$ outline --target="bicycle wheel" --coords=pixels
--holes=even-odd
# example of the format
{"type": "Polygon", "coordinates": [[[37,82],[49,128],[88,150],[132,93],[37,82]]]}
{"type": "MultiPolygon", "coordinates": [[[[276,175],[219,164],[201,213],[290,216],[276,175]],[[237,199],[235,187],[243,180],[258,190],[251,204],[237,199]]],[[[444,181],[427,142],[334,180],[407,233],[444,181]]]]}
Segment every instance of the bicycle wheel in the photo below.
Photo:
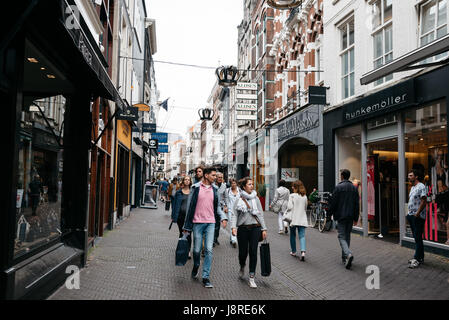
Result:
{"type": "Polygon", "coordinates": [[[320,210],[317,217],[318,223],[318,228],[320,232],[323,232],[325,230],[326,222],[327,219],[324,210],[320,210]]]}
{"type": "Polygon", "coordinates": [[[317,208],[312,208],[310,212],[310,226],[312,227],[316,227],[317,221],[317,214],[318,208],[316,207],[317,208]]]}

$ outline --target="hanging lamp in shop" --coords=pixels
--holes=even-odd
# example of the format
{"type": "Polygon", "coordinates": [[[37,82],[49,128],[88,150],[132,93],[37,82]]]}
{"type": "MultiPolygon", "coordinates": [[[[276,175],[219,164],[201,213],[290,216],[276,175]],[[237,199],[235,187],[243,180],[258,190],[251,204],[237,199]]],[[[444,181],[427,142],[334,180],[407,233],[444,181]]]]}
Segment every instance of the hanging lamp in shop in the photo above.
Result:
{"type": "Polygon", "coordinates": [[[268,0],[268,5],[273,8],[282,10],[285,9],[293,9],[298,7],[302,5],[303,0],[268,0]]]}

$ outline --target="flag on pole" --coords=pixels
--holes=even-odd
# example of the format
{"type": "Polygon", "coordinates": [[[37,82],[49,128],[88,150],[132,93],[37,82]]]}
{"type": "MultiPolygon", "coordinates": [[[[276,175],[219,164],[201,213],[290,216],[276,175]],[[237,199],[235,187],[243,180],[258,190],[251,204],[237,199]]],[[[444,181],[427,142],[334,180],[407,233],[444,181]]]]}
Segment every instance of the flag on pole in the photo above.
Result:
{"type": "Polygon", "coordinates": [[[167,110],[168,108],[168,99],[170,98],[167,98],[167,99],[163,101],[163,102],[159,105],[167,111],[169,110],[167,110]]]}

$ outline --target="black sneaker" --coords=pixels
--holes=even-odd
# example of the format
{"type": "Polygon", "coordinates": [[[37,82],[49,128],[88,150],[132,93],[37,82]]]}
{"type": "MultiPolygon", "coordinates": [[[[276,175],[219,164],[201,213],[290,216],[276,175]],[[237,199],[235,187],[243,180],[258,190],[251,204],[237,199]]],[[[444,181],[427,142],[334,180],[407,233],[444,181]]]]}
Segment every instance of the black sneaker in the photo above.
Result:
{"type": "Polygon", "coordinates": [[[216,245],[220,245],[219,240],[218,242],[218,238],[215,242],[216,245]]]}
{"type": "Polygon", "coordinates": [[[192,270],[191,276],[193,279],[197,279],[198,278],[198,274],[199,266],[194,266],[192,270]]]}
{"type": "Polygon", "coordinates": [[[237,247],[237,243],[236,242],[232,242],[232,245],[235,249],[237,247]]]}
{"type": "Polygon", "coordinates": [[[284,233],[287,234],[288,234],[288,227],[285,227],[285,229],[284,233]]]}
{"type": "Polygon", "coordinates": [[[352,254],[349,254],[345,264],[346,269],[350,269],[352,265],[353,258],[354,258],[352,254]]]}
{"type": "Polygon", "coordinates": [[[213,286],[210,281],[210,280],[206,278],[205,277],[202,281],[205,288],[213,288],[213,286]]]}

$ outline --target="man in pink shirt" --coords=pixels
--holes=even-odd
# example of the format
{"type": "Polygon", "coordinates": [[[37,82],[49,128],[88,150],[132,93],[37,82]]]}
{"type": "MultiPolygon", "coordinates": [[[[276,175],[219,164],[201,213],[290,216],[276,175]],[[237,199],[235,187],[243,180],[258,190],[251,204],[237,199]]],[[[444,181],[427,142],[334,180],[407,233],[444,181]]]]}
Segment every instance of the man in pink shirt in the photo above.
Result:
{"type": "Polygon", "coordinates": [[[203,285],[207,288],[213,287],[209,279],[212,260],[212,253],[216,221],[221,221],[224,229],[227,224],[227,216],[218,211],[218,194],[217,189],[213,184],[216,178],[216,169],[209,167],[203,170],[203,179],[199,182],[193,185],[187,203],[187,211],[183,230],[189,233],[193,231],[194,244],[193,245],[193,256],[194,264],[192,272],[192,277],[196,279],[198,276],[198,272],[200,264],[200,257],[203,237],[205,237],[205,256],[202,275],[203,281],[203,285]]]}

